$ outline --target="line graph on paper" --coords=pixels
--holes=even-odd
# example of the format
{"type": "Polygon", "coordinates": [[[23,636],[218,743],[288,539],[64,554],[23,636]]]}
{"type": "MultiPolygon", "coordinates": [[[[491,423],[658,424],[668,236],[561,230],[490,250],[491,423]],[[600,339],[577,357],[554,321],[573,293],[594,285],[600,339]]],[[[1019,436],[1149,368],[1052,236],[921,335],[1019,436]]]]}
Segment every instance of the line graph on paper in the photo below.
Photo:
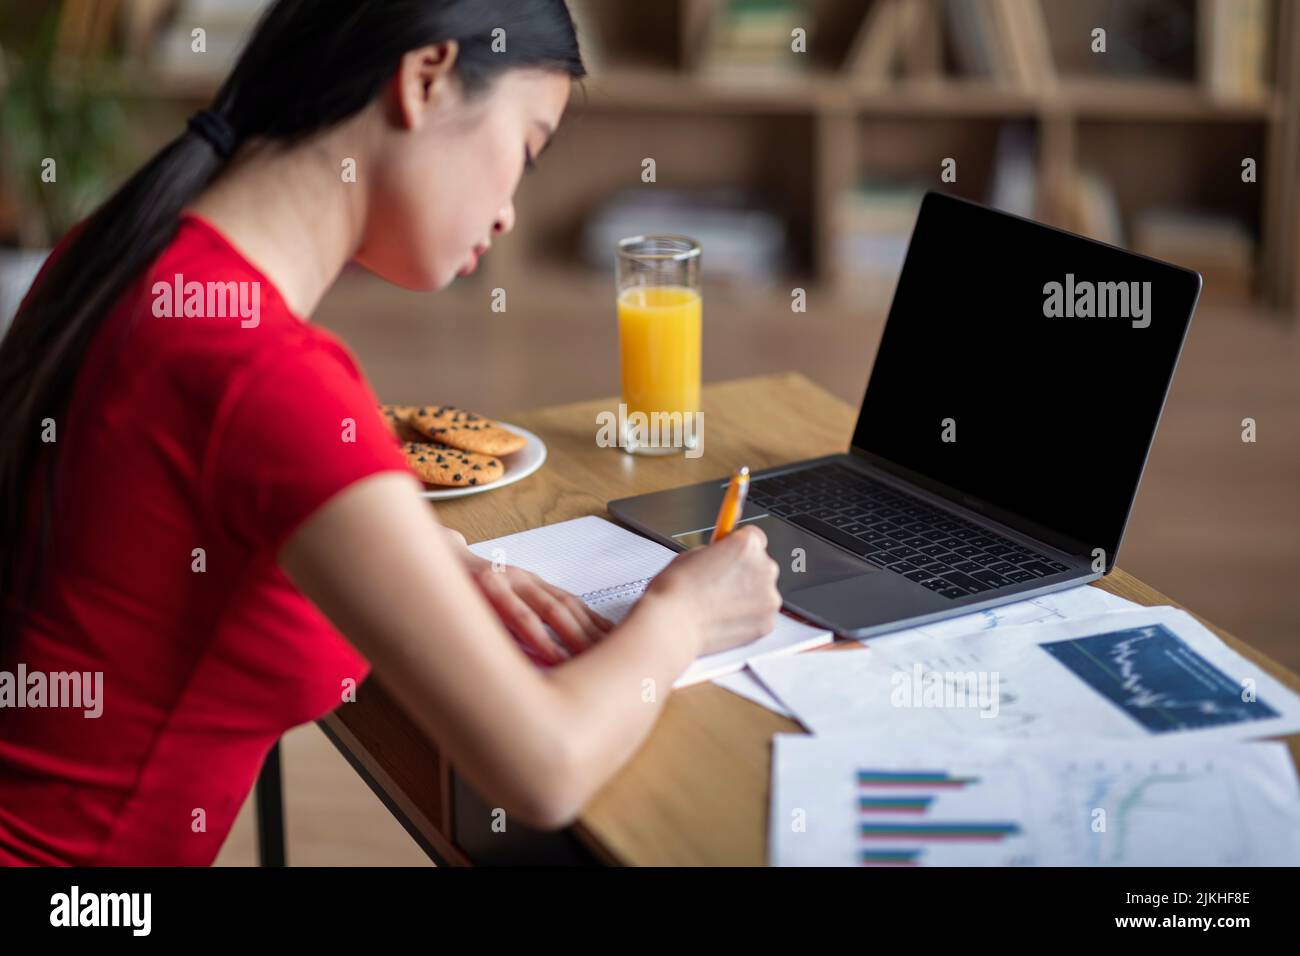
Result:
{"type": "Polygon", "coordinates": [[[1028,703],[1024,695],[1018,692],[1016,682],[1004,672],[996,672],[996,682],[987,661],[974,651],[936,648],[932,653],[905,661],[892,661],[894,681],[916,680],[918,663],[923,679],[941,682],[944,706],[924,707],[926,718],[942,726],[934,729],[961,735],[972,734],[1016,738],[1036,737],[1053,732],[1049,716],[1028,703]],[[951,702],[969,696],[972,687],[979,685],[983,674],[982,689],[994,698],[978,707],[951,706],[951,702]]]}
{"type": "Polygon", "coordinates": [[[1243,700],[1240,685],[1199,654],[1179,636],[1161,623],[1039,645],[1049,654],[1152,734],[1269,719],[1280,714],[1261,699],[1243,700]]]}
{"type": "Polygon", "coordinates": [[[1232,778],[1209,763],[1153,762],[1146,764],[1069,764],[1059,780],[1059,802],[1050,815],[1051,826],[1070,858],[1079,864],[1104,866],[1165,865],[1235,866],[1249,863],[1252,857],[1251,833],[1232,778]]]}

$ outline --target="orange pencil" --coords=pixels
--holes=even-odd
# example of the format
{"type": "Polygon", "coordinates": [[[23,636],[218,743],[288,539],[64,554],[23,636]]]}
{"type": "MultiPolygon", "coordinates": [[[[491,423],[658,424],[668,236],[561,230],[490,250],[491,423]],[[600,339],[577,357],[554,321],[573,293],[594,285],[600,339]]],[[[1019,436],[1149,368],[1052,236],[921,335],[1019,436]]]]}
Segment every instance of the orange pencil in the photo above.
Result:
{"type": "Polygon", "coordinates": [[[749,485],[749,470],[747,466],[740,466],[732,475],[723,499],[710,543],[719,541],[732,532],[742,513],[749,485]]]}

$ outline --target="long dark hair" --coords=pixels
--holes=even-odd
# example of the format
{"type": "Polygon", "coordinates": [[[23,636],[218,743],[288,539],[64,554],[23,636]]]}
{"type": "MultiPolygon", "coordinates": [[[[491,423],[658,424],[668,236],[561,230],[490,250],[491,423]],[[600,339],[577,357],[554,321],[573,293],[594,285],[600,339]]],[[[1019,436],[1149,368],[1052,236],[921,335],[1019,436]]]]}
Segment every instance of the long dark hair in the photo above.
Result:
{"type": "MultiPolygon", "coordinates": [[[[73,234],[27,296],[0,349],[0,642],[14,629],[14,600],[34,584],[44,548],[55,481],[58,442],[41,442],[42,421],[62,418],[89,345],[115,301],[174,238],[181,212],[216,177],[225,162],[210,141],[189,128],[137,172],[73,234]],[[38,529],[29,527],[30,483],[39,475],[43,482],[38,529]],[[37,530],[42,545],[25,566],[19,557],[31,530],[37,530]]],[[[256,139],[290,145],[345,120],[373,101],[394,75],[405,52],[454,39],[459,47],[455,70],[466,96],[481,93],[505,70],[531,67],[555,70],[577,77],[585,75],[574,25],[564,0],[278,0],[265,14],[209,109],[234,131],[236,143],[256,139]]]]}

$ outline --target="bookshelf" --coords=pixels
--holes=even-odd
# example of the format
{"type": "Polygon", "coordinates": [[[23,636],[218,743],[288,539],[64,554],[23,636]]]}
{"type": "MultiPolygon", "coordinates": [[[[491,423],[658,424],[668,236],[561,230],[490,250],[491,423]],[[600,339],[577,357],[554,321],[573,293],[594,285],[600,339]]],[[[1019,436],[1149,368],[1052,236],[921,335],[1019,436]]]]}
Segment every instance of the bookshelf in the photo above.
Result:
{"type": "MultiPolygon", "coordinates": [[[[521,273],[573,276],[583,270],[583,233],[612,196],[655,189],[641,182],[643,158],[655,158],[658,188],[700,190],[729,184],[768,208],[786,230],[785,266],[773,280],[848,298],[861,296],[865,271],[845,249],[884,247],[853,231],[871,220],[871,201],[894,202],[882,189],[937,188],[982,201],[1009,196],[1035,218],[1131,246],[1134,236],[1169,236],[1167,211],[1186,213],[1185,231],[1204,230],[1207,261],[1233,263],[1233,281],[1207,283],[1207,298],[1247,299],[1295,321],[1300,309],[1300,10],[1289,0],[722,0],[662,0],[651,5],[612,0],[572,0],[591,70],[551,151],[520,195],[517,234],[488,259],[477,281],[500,285],[521,273]],[[1257,160],[1257,182],[1241,181],[1242,158],[1257,160]],[[943,159],[957,160],[956,182],[940,181],[943,159]],[[1105,54],[1092,52],[1096,28],[1107,30],[1105,54]],[[790,49],[794,28],[804,31],[804,51],[790,49]]],[[[114,79],[145,115],[179,114],[212,95],[217,77],[167,72],[137,56],[114,79]]],[[[1179,242],[1179,255],[1197,255],[1195,243],[1179,242]]],[[[887,254],[881,271],[884,295],[890,286],[887,254]]],[[[137,24],[130,44],[143,48],[137,24]]],[[[147,19],[169,23],[152,9],[147,19]]]]}
{"type": "MultiPolygon", "coordinates": [[[[621,4],[592,0],[576,3],[595,62],[583,121],[589,126],[655,124],[660,113],[794,129],[793,118],[806,117],[807,142],[788,137],[766,143],[809,189],[783,194],[809,206],[791,220],[792,272],[847,295],[861,294],[848,266],[837,257],[843,195],[864,178],[905,182],[989,201],[1003,129],[1021,128],[1032,152],[1032,215],[1054,224],[1130,244],[1134,234],[1155,235],[1144,220],[1167,209],[1241,225],[1232,234],[1250,244],[1249,274],[1228,283],[1207,280],[1207,297],[1248,298],[1295,317],[1300,300],[1297,282],[1300,158],[1300,14],[1292,4],[1261,0],[1195,0],[1161,4],[1149,18],[1116,16],[1117,4],[1093,0],[817,0],[803,2],[684,0],[659,6],[664,19],[678,18],[680,43],[655,60],[628,57],[618,41],[621,4]],[[737,8],[773,21],[769,68],[717,75],[709,68],[710,31],[737,8]],[[953,11],[958,5],[983,16],[1004,38],[1006,66],[987,54],[985,72],[967,69],[979,56],[955,49],[953,11]],[[1255,18],[1254,41],[1239,40],[1235,67],[1249,76],[1239,82],[1221,66],[1226,18],[1255,18]],[[803,56],[775,46],[792,21],[806,27],[809,47],[803,56]],[[1166,43],[1143,61],[1140,38],[1147,34],[1182,36],[1186,43],[1166,43]],[[1104,56],[1091,51],[1092,29],[1106,27],[1110,46],[1104,56]],[[1242,183],[1239,165],[1245,156],[1257,160],[1257,182],[1242,183]],[[940,181],[940,161],[957,159],[957,182],[940,181]],[[1108,218],[1124,226],[1118,236],[1093,226],[1108,218]],[[1103,213],[1079,213],[1099,193],[1103,213]]],[[[688,161],[664,145],[679,183],[705,171],[711,160],[688,161]]],[[[648,156],[662,140],[650,134],[642,139],[648,156]]],[[[559,174],[549,200],[561,207],[559,174]]],[[[765,190],[772,185],[756,173],[751,184],[765,190]]]]}

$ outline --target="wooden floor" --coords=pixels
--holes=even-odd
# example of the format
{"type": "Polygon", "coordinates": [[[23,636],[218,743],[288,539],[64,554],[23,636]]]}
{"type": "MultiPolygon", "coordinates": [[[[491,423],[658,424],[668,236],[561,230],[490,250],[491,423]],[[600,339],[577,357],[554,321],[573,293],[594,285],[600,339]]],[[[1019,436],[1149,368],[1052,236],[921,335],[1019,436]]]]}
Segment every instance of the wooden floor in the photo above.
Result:
{"type": "MultiPolygon", "coordinates": [[[[1121,566],[1294,669],[1300,669],[1300,336],[1285,323],[1247,310],[1206,304],[1197,314],[1119,558],[1121,566]],[[1258,442],[1241,442],[1242,418],[1257,422],[1258,442]]],[[[347,275],[318,312],[318,321],[351,344],[382,400],[414,403],[455,402],[495,416],[517,409],[618,393],[617,335],[609,277],[567,274],[536,276],[525,288],[507,289],[506,312],[493,312],[490,280],[480,276],[438,296],[398,292],[360,274],[347,275]]],[[[835,301],[810,288],[807,313],[791,313],[788,288],[748,294],[722,289],[706,289],[705,380],[710,381],[795,368],[854,406],[860,401],[884,319],[881,311],[835,301]]],[[[291,865],[404,865],[423,862],[421,853],[313,725],[288,734],[283,751],[291,865]]],[[[255,860],[251,809],[246,805],[217,863],[246,866],[255,860]]]]}

